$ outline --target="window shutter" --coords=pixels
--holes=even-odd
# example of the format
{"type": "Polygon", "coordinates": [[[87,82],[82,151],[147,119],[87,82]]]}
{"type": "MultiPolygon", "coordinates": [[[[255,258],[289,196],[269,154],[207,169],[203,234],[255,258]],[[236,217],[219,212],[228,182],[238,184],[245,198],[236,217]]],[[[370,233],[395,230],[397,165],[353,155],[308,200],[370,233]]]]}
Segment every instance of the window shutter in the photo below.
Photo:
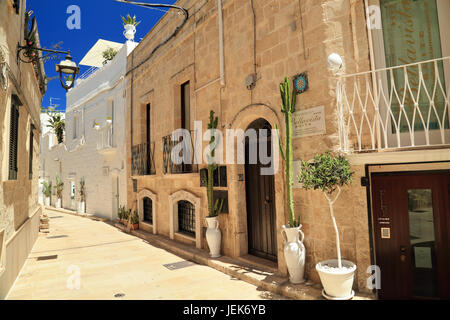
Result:
{"type": "Polygon", "coordinates": [[[34,144],[33,146],[34,135],[33,131],[35,126],[31,125],[30,130],[30,136],[29,149],[30,147],[29,154],[29,179],[31,180],[33,176],[33,150],[34,144]]]}
{"type": "Polygon", "coordinates": [[[19,111],[17,106],[13,103],[11,106],[11,110],[10,133],[10,140],[9,163],[9,180],[17,180],[17,174],[18,170],[17,166],[18,144],[18,125],[19,111]]]}

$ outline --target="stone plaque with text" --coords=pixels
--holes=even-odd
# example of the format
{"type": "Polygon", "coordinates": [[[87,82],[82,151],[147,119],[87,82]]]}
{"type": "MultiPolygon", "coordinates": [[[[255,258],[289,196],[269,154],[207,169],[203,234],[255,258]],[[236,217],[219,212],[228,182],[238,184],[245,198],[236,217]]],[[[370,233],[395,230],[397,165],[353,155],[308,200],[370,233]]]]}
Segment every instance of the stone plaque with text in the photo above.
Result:
{"type": "Polygon", "coordinates": [[[325,110],[324,106],[321,106],[295,112],[293,115],[293,136],[296,138],[305,137],[324,134],[326,133],[325,116],[325,110]]]}

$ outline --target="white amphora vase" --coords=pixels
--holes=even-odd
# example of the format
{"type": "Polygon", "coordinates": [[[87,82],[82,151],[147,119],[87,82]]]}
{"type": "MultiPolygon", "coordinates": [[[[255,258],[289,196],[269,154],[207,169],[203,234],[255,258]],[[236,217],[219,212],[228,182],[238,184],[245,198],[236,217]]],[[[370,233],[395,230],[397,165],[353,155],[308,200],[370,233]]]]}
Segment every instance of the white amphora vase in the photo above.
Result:
{"type": "Polygon", "coordinates": [[[303,244],[304,234],[301,230],[301,226],[294,228],[290,228],[283,226],[281,231],[284,242],[284,254],[290,278],[290,283],[297,284],[305,282],[304,276],[305,264],[305,248],[303,244]],[[299,239],[299,235],[301,235],[301,239],[299,239]]]}
{"type": "Polygon", "coordinates": [[[61,199],[59,198],[57,198],[56,204],[56,208],[61,208],[61,199]]]}
{"type": "Polygon", "coordinates": [[[210,249],[210,254],[212,258],[217,258],[221,256],[220,254],[221,244],[221,232],[219,228],[219,222],[218,217],[207,217],[206,220],[208,227],[207,226],[206,236],[207,242],[210,249]]]}
{"type": "Polygon", "coordinates": [[[45,201],[44,199],[45,203],[44,201],[45,206],[48,206],[46,207],[50,206],[50,197],[45,197],[45,201]]]}
{"type": "Polygon", "coordinates": [[[123,34],[129,41],[133,41],[135,36],[136,31],[136,27],[134,25],[130,24],[126,24],[125,26],[124,24],[125,32],[124,30],[123,34]]]}

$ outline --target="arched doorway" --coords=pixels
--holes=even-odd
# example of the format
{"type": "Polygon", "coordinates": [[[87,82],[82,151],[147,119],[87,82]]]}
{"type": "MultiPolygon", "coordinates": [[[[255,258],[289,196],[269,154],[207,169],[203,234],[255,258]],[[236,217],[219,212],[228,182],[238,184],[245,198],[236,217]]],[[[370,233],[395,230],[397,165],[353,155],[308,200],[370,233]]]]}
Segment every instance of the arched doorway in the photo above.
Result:
{"type": "Polygon", "coordinates": [[[271,124],[264,119],[257,119],[250,124],[248,128],[256,130],[256,139],[252,139],[246,138],[245,149],[246,158],[245,165],[246,197],[248,242],[248,252],[253,255],[267,259],[277,261],[277,245],[275,204],[274,175],[261,175],[261,169],[270,166],[262,164],[259,149],[262,144],[267,144],[267,156],[272,157],[272,147],[271,124]],[[261,134],[261,129],[265,129],[266,135],[261,134]]]}

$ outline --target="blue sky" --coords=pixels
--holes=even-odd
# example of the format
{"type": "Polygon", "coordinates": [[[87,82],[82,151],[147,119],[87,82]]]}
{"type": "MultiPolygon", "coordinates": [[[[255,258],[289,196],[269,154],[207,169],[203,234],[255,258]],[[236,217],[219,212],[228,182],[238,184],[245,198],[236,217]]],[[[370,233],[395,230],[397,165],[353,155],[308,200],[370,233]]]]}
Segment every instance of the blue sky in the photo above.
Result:
{"type": "MultiPolygon", "coordinates": [[[[70,49],[74,61],[78,64],[90,48],[100,39],[124,43],[123,26],[120,16],[126,16],[126,14],[136,15],[138,21],[142,21],[137,30],[135,41],[140,41],[151,29],[164,14],[163,12],[128,4],[119,3],[112,0],[27,0],[27,10],[32,10],[37,20],[39,31],[41,46],[49,49],[55,44],[62,41],[61,50],[65,51],[70,49]],[[71,30],[67,28],[67,20],[71,15],[65,12],[70,5],[78,5],[81,11],[81,30],[75,29],[71,30]]],[[[51,103],[60,105],[59,110],[65,110],[66,101],[65,96],[66,92],[61,86],[58,78],[49,82],[47,91],[42,101],[42,107],[50,106],[50,98],[53,98],[51,103]]],[[[48,78],[56,76],[55,66],[65,55],[61,55],[57,61],[50,60],[45,63],[45,70],[48,78]]],[[[176,0],[142,0],[140,2],[173,4],[176,0]]],[[[80,75],[89,68],[81,65],[80,75]]]]}

